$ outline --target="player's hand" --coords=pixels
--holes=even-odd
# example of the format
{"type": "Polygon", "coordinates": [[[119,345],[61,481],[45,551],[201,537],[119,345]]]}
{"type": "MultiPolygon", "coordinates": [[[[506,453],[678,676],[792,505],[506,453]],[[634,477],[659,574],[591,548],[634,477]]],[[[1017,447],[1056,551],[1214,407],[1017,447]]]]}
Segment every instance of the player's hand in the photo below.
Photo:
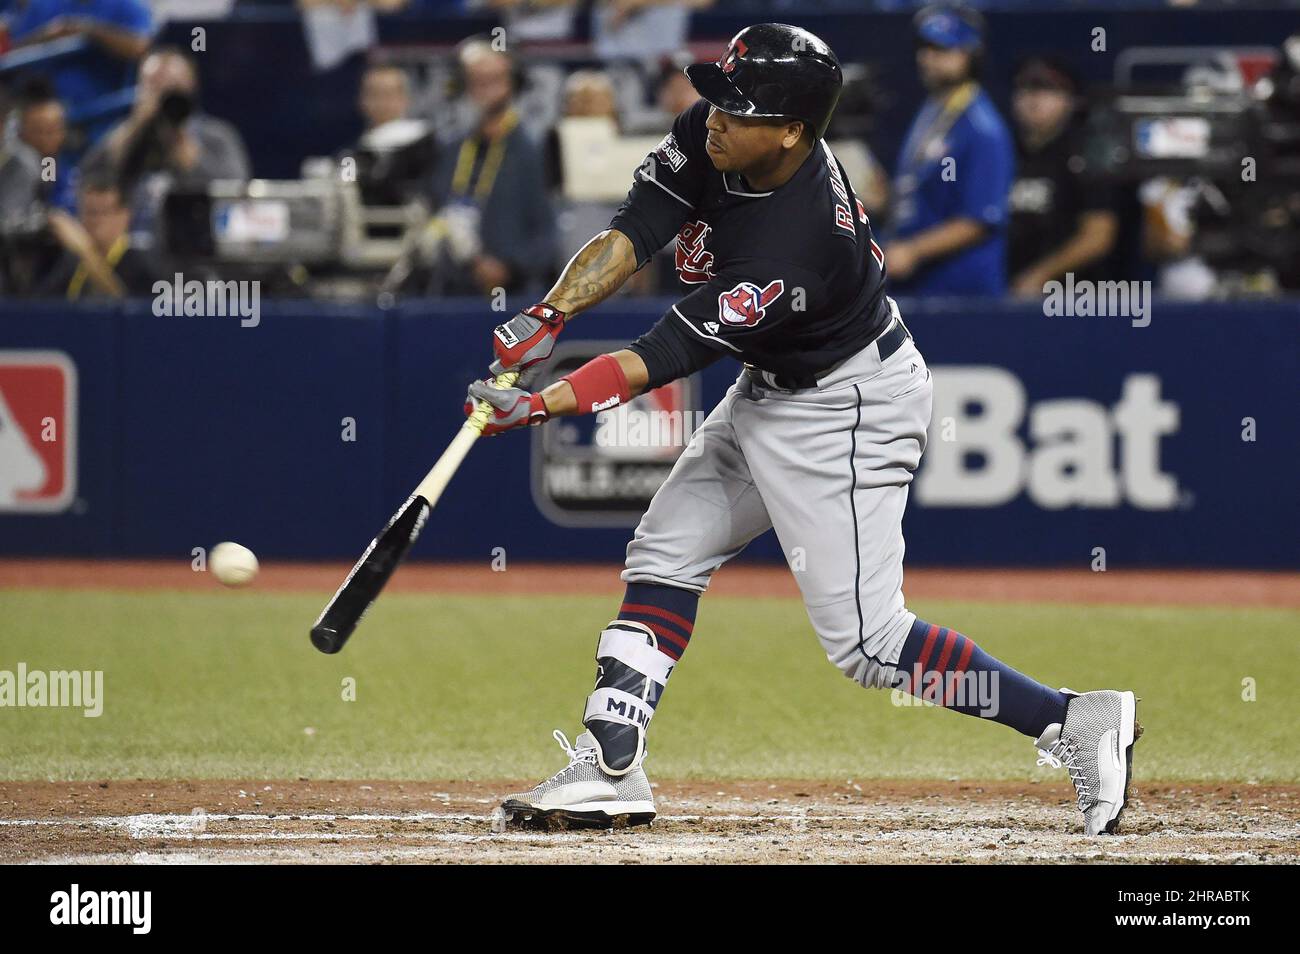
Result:
{"type": "Polygon", "coordinates": [[[469,387],[464,408],[467,417],[473,414],[479,401],[484,401],[491,405],[492,411],[482,432],[483,436],[493,436],[515,428],[540,424],[549,419],[549,413],[540,393],[532,393],[517,387],[499,388],[486,380],[472,382],[469,387]]]}
{"type": "Polygon", "coordinates": [[[553,351],[555,339],[563,328],[566,315],[546,303],[537,303],[522,311],[494,330],[493,347],[496,359],[489,368],[494,377],[512,369],[522,373],[548,359],[553,351]]]}

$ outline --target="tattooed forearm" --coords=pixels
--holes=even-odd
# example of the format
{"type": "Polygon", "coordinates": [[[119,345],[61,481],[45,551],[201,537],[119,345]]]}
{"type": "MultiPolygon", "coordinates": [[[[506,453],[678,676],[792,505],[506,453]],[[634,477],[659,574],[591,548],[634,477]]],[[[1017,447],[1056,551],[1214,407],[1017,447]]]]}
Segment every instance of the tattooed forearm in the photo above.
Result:
{"type": "Polygon", "coordinates": [[[600,302],[615,292],[637,269],[636,254],[631,242],[623,233],[615,230],[605,230],[589,241],[570,261],[544,301],[571,316],[600,302]]]}

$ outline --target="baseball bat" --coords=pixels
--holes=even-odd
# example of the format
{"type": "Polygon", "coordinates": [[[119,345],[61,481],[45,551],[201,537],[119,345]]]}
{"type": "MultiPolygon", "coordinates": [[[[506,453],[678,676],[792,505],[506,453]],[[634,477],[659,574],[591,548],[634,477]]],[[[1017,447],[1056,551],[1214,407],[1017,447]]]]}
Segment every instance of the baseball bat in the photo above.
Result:
{"type": "MultiPolygon", "coordinates": [[[[488,402],[480,401],[436,463],[379,534],[373,539],[311,628],[311,643],[323,653],[332,654],[340,651],[416,540],[433,508],[475,441],[479,438],[492,410],[488,402]]],[[[518,380],[519,372],[509,371],[498,376],[493,383],[498,388],[510,387],[518,380]]]]}

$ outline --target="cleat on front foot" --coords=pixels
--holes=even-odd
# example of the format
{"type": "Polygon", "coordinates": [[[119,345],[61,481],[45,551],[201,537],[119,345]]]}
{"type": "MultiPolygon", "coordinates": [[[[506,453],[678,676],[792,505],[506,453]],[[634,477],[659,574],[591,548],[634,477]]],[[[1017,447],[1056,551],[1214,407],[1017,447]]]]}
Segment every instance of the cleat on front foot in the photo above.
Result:
{"type": "Polygon", "coordinates": [[[655,817],[652,790],[641,765],[621,776],[611,776],[599,768],[595,741],[588,732],[581,733],[572,747],[563,732],[556,730],[554,736],[571,760],[565,768],[529,791],[508,796],[501,805],[507,824],[530,829],[561,830],[576,828],[607,828],[647,824],[655,817]]]}

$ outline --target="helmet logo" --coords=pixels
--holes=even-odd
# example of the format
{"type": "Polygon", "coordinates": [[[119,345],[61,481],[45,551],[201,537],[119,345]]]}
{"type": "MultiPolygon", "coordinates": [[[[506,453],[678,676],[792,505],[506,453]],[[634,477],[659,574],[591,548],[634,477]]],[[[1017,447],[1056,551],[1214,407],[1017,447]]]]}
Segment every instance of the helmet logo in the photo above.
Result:
{"type": "Polygon", "coordinates": [[[784,293],[784,280],[777,279],[760,289],[756,284],[749,282],[741,282],[732,289],[719,295],[719,318],[726,325],[747,327],[755,325],[764,317],[766,308],[784,293]]]}
{"type": "Polygon", "coordinates": [[[734,71],[736,64],[736,60],[743,57],[748,51],[747,46],[743,40],[737,39],[720,64],[723,73],[728,74],[734,71]]]}

